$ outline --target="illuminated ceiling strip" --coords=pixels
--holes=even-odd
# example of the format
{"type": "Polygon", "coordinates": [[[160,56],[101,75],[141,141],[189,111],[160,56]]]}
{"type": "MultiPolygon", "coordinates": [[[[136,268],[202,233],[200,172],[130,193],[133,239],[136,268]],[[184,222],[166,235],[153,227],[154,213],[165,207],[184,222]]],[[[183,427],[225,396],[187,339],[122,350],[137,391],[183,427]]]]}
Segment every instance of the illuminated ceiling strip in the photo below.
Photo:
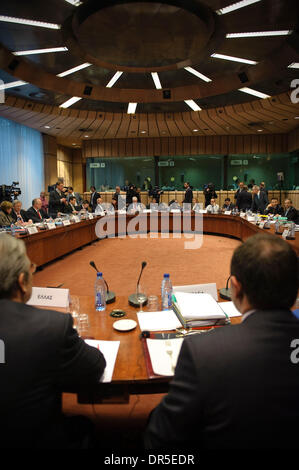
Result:
{"type": "Polygon", "coordinates": [[[136,109],[137,107],[137,103],[130,103],[129,102],[128,107],[127,113],[130,114],[135,114],[136,109]]]}
{"type": "Polygon", "coordinates": [[[28,83],[29,82],[19,81],[13,81],[15,82],[5,83],[0,84],[0,90],[4,90],[7,89],[24,85],[27,85],[28,83]]]}
{"type": "Polygon", "coordinates": [[[211,57],[220,59],[227,60],[235,62],[239,62],[252,65],[256,65],[257,63],[256,61],[235,57],[230,56],[221,54],[215,54],[217,53],[213,54],[212,53],[211,57]]]}
{"type": "Polygon", "coordinates": [[[238,90],[248,94],[264,99],[270,98],[270,96],[261,92],[255,90],[247,87],[243,87],[238,90]]]}
{"type": "Polygon", "coordinates": [[[192,100],[184,100],[187,105],[194,111],[201,111],[202,109],[198,106],[196,102],[192,100]]]}
{"type": "Polygon", "coordinates": [[[288,68],[299,69],[299,63],[293,63],[289,65],[288,68]]]}
{"type": "Polygon", "coordinates": [[[82,99],[81,97],[77,97],[75,96],[71,98],[65,102],[60,105],[59,107],[64,108],[64,109],[67,108],[71,106],[78,101],[82,99]]]}
{"type": "Polygon", "coordinates": [[[66,47],[58,47],[56,48],[37,49],[34,50],[20,51],[13,52],[14,55],[19,56],[31,55],[38,54],[50,53],[59,52],[63,52],[68,51],[68,48],[66,47]]]}
{"type": "Polygon", "coordinates": [[[92,64],[89,63],[85,63],[80,65],[65,71],[59,74],[56,75],[61,78],[68,75],[76,72],[92,65],[92,64]]]}
{"type": "Polygon", "coordinates": [[[162,86],[159,78],[158,73],[154,72],[155,73],[151,73],[154,83],[156,87],[156,89],[162,89],[162,86]]]}
{"type": "Polygon", "coordinates": [[[206,82],[211,82],[212,80],[199,72],[191,67],[184,67],[185,70],[191,73],[201,79],[205,81],[206,82]]]}
{"type": "Polygon", "coordinates": [[[226,7],[220,9],[215,12],[219,15],[223,15],[231,12],[258,2],[262,0],[243,0],[236,3],[234,3],[226,7]]]}
{"type": "Polygon", "coordinates": [[[277,36],[281,36],[288,35],[292,33],[292,30],[283,30],[279,31],[272,31],[258,32],[254,32],[234,33],[230,33],[226,34],[226,38],[237,38],[256,37],[264,37],[277,36]]]}
{"type": "Polygon", "coordinates": [[[111,79],[106,86],[107,88],[111,88],[113,86],[123,73],[122,71],[117,71],[111,79]]]}
{"type": "Polygon", "coordinates": [[[52,29],[60,29],[61,25],[50,23],[33,20],[20,18],[12,17],[8,16],[0,15],[0,21],[13,23],[27,25],[31,26],[42,27],[52,29]]]}

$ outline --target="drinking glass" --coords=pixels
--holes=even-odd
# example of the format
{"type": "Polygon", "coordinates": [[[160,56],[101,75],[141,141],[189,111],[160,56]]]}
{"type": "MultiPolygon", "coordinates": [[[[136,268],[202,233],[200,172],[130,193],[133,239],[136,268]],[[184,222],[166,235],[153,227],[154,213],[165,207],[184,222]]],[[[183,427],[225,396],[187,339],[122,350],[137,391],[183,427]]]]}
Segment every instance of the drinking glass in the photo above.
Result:
{"type": "Polygon", "coordinates": [[[139,312],[143,312],[142,307],[145,303],[147,299],[144,287],[140,284],[137,286],[136,295],[138,304],[139,302],[140,308],[139,312]]]}
{"type": "Polygon", "coordinates": [[[148,304],[147,302],[148,311],[153,312],[159,311],[159,300],[157,296],[155,295],[152,295],[148,296],[148,304]]]}
{"type": "Polygon", "coordinates": [[[88,315],[84,313],[80,313],[78,316],[77,321],[77,329],[79,336],[87,336],[89,332],[89,328],[90,324],[89,323],[89,319],[88,315]]]}
{"type": "Polygon", "coordinates": [[[74,319],[76,319],[78,316],[80,312],[80,306],[79,297],[77,296],[70,296],[69,307],[69,311],[74,319]]]}

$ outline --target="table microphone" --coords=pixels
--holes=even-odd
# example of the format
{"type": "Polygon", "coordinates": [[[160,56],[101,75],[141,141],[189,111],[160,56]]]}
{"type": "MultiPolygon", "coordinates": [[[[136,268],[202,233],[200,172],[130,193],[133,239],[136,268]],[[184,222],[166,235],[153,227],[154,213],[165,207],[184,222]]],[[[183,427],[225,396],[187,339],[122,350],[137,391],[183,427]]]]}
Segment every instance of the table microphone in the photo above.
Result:
{"type": "Polygon", "coordinates": [[[227,280],[226,287],[219,290],[219,294],[222,299],[226,300],[231,301],[231,290],[232,289],[228,288],[228,284],[231,277],[231,275],[230,275],[227,280]]]}
{"type": "MultiPolygon", "coordinates": [[[[107,289],[106,298],[106,304],[109,304],[115,302],[116,297],[114,292],[110,291],[109,292],[109,287],[105,279],[104,280],[107,289]]],[[[100,272],[97,268],[94,262],[95,261],[90,261],[90,266],[91,266],[98,272],[100,272]]]]}
{"type": "MultiPolygon", "coordinates": [[[[140,306],[140,302],[138,300],[137,291],[138,293],[138,288],[142,274],[144,269],[147,265],[147,261],[143,261],[139,277],[137,282],[136,293],[130,295],[129,298],[129,304],[135,307],[139,307],[140,306]]],[[[144,300],[142,303],[142,305],[146,305],[147,301],[147,297],[144,293],[144,300]]]]}

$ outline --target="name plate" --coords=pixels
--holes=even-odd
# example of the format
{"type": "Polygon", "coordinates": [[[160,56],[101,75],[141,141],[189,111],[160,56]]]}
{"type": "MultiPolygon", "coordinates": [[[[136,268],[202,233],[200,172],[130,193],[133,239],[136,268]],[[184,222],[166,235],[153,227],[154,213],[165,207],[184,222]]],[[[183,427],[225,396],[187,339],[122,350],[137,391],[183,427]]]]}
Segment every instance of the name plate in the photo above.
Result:
{"type": "Polygon", "coordinates": [[[33,225],[34,226],[27,226],[27,230],[30,235],[33,234],[38,233],[38,231],[37,227],[33,225]]]}
{"type": "Polygon", "coordinates": [[[40,287],[32,287],[32,295],[27,303],[28,305],[48,307],[60,307],[65,308],[69,306],[69,289],[46,288],[40,287]]]}
{"type": "Polygon", "coordinates": [[[56,228],[55,222],[49,222],[46,224],[47,228],[51,230],[56,228]]]}
{"type": "Polygon", "coordinates": [[[205,284],[190,285],[180,286],[173,286],[173,292],[198,293],[205,293],[210,294],[218,303],[218,299],[217,288],[216,283],[209,283],[205,284]]]}
{"type": "Polygon", "coordinates": [[[225,211],[224,214],[227,215],[231,215],[231,211],[225,211]]]}
{"type": "Polygon", "coordinates": [[[88,216],[89,219],[93,219],[93,217],[94,219],[93,214],[89,213],[88,216]]]}
{"type": "Polygon", "coordinates": [[[206,214],[207,212],[206,208],[205,210],[199,210],[199,213],[206,214]]]}
{"type": "Polygon", "coordinates": [[[261,223],[260,221],[259,228],[264,228],[265,222],[266,221],[262,221],[261,223]]]}
{"type": "Polygon", "coordinates": [[[70,220],[63,220],[62,223],[65,227],[66,226],[70,225],[70,220]]]}
{"type": "Polygon", "coordinates": [[[79,216],[74,215],[73,218],[74,222],[77,222],[75,223],[80,222],[80,220],[79,216]]]}
{"type": "Polygon", "coordinates": [[[282,236],[284,239],[288,236],[289,230],[288,229],[284,229],[282,235],[282,236]]]}

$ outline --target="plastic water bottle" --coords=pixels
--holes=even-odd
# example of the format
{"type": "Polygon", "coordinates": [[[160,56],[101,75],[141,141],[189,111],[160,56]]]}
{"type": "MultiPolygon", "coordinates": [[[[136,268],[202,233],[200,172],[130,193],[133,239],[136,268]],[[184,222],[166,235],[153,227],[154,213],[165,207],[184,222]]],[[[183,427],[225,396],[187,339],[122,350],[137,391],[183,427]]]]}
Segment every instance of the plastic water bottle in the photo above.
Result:
{"type": "Polygon", "coordinates": [[[95,282],[95,307],[97,311],[105,311],[106,309],[106,286],[103,278],[102,273],[98,272],[97,274],[97,278],[95,282]]]}
{"type": "Polygon", "coordinates": [[[172,292],[173,290],[172,285],[169,274],[164,274],[164,277],[162,281],[161,289],[162,309],[163,310],[168,310],[171,308],[172,302],[172,292]]]}
{"type": "Polygon", "coordinates": [[[11,224],[11,235],[14,236],[15,236],[16,228],[15,224],[11,224]]]}

